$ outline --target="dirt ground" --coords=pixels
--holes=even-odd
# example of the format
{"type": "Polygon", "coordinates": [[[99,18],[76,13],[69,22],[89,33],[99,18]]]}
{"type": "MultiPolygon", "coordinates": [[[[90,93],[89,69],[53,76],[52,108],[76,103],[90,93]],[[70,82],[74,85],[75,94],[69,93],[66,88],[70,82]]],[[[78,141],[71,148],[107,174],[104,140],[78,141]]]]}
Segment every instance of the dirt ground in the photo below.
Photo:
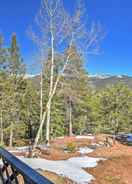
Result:
{"type": "Polygon", "coordinates": [[[67,178],[62,177],[57,175],[57,174],[50,172],[46,171],[40,174],[42,174],[42,175],[49,179],[55,184],[74,184],[72,181],[67,178]]]}
{"type": "MultiPolygon", "coordinates": [[[[93,175],[95,179],[91,184],[132,184],[132,147],[127,146],[120,144],[117,142],[111,147],[104,147],[96,149],[95,151],[89,154],[88,155],[88,156],[106,158],[106,160],[104,161],[100,161],[97,166],[96,168],[89,169],[85,169],[87,172],[93,175]]],[[[74,156],[78,156],[80,155],[77,151],[73,153],[70,153],[64,152],[64,147],[66,146],[68,142],[73,142],[75,143],[77,147],[89,146],[94,140],[80,139],[76,139],[73,137],[66,137],[63,139],[57,139],[51,142],[51,147],[49,151],[45,151],[40,154],[40,157],[43,158],[51,160],[58,160],[67,159],[74,156]]],[[[53,173],[47,171],[42,173],[44,176],[48,178],[56,184],[73,184],[73,182],[66,178],[64,178],[53,173]]],[[[106,135],[96,136],[96,140],[97,143],[105,141],[104,140],[106,135]]]]}
{"type": "Polygon", "coordinates": [[[125,146],[118,143],[116,143],[113,147],[109,148],[102,148],[98,149],[94,152],[90,154],[89,155],[89,156],[98,157],[103,157],[107,159],[106,161],[100,161],[100,162],[96,168],[90,169],[85,169],[97,179],[90,184],[132,184],[132,147],[125,146]]]}
{"type": "Polygon", "coordinates": [[[80,155],[80,153],[76,152],[78,151],[73,152],[69,153],[71,152],[65,152],[64,149],[65,148],[67,147],[68,143],[72,143],[71,142],[75,144],[76,146],[76,148],[87,146],[89,146],[91,144],[92,140],[84,139],[75,139],[75,137],[66,137],[63,139],[57,139],[51,142],[51,147],[48,153],[44,152],[43,153],[41,156],[43,158],[50,160],[64,160],[68,159],[72,157],[75,157],[80,155]]]}
{"type": "MultiPolygon", "coordinates": [[[[45,150],[41,150],[39,153],[39,150],[36,149],[36,153],[39,158],[42,158],[50,160],[66,160],[72,157],[74,157],[81,156],[79,155],[81,154],[76,151],[72,152],[68,152],[64,151],[64,148],[66,148],[68,144],[72,142],[73,143],[75,144],[76,148],[87,146],[89,146],[91,144],[92,140],[86,139],[75,139],[75,137],[64,137],[66,138],[56,139],[50,143],[50,148],[45,150]]],[[[17,156],[25,156],[25,157],[30,153],[23,152],[15,152],[13,153],[17,156]]]]}
{"type": "MultiPolygon", "coordinates": [[[[85,169],[88,173],[92,174],[95,178],[95,180],[90,184],[132,184],[132,147],[126,146],[116,142],[114,146],[107,148],[109,147],[100,148],[96,149],[93,153],[88,154],[88,156],[106,158],[106,160],[104,161],[100,161],[97,167],[95,168],[89,169],[85,169]]],[[[58,159],[56,160],[62,159],[66,159],[72,156],[78,156],[78,153],[64,153],[60,147],[63,147],[67,142],[68,141],[75,141],[78,147],[89,145],[91,144],[91,140],[73,140],[75,139],[70,140],[70,138],[67,138],[63,140],[55,140],[52,144],[52,149],[54,149],[54,155],[50,154],[50,159],[58,159]]],[[[56,184],[60,184],[60,180],[62,184],[67,184],[67,183],[71,184],[72,182],[68,180],[61,177],[58,178],[57,176],[52,173],[47,172],[45,176],[47,176],[53,180],[56,184]]],[[[101,141],[103,142],[105,138],[105,135],[101,136],[97,136],[96,139],[97,143],[101,141]]]]}

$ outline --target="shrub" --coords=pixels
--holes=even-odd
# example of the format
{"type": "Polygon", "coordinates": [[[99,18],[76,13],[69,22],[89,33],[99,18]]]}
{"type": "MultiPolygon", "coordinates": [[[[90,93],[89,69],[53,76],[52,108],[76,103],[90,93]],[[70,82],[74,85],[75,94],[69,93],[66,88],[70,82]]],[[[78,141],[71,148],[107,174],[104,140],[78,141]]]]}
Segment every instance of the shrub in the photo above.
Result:
{"type": "Polygon", "coordinates": [[[74,142],[70,142],[66,144],[68,145],[66,147],[69,152],[75,152],[76,150],[76,143],[74,142]]]}
{"type": "Polygon", "coordinates": [[[29,143],[30,142],[24,139],[18,139],[20,140],[15,140],[13,143],[14,146],[19,146],[19,147],[28,145],[29,143]]]}

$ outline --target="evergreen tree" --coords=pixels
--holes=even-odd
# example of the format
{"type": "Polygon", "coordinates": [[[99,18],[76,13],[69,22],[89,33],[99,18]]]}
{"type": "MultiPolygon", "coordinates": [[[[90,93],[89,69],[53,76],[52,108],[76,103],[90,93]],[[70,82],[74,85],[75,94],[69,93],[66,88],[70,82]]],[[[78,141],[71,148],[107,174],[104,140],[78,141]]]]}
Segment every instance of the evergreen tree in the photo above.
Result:
{"type": "Polygon", "coordinates": [[[32,141],[33,141],[35,134],[39,124],[38,125],[39,119],[39,95],[37,91],[37,89],[32,83],[32,82],[27,79],[26,81],[25,79],[25,89],[23,95],[21,99],[20,106],[20,110],[21,122],[25,130],[22,135],[24,139],[25,138],[28,139],[32,139],[32,141]]]}
{"type": "Polygon", "coordinates": [[[12,35],[11,44],[11,48],[9,48],[10,56],[10,64],[9,62],[10,66],[9,64],[10,74],[13,75],[19,75],[24,74],[25,70],[24,63],[23,65],[23,60],[20,54],[20,52],[17,41],[16,34],[14,34],[12,35]]]}
{"type": "Polygon", "coordinates": [[[6,72],[7,72],[8,68],[8,49],[6,48],[4,48],[4,39],[2,35],[0,35],[0,75],[6,72]]]}
{"type": "Polygon", "coordinates": [[[7,50],[9,50],[9,75],[8,79],[10,83],[10,88],[9,90],[11,99],[10,102],[10,110],[9,115],[11,116],[10,127],[10,141],[9,145],[12,146],[13,142],[14,132],[16,125],[17,127],[20,121],[20,100],[23,95],[24,86],[23,88],[24,80],[24,66],[23,61],[20,54],[19,49],[17,42],[16,36],[17,35],[13,34],[11,42],[11,47],[7,50]]]}
{"type": "Polygon", "coordinates": [[[62,85],[62,93],[64,97],[65,101],[66,112],[65,123],[68,127],[68,129],[67,127],[70,137],[73,133],[77,133],[79,130],[81,133],[80,127],[82,121],[85,122],[85,116],[83,112],[86,110],[84,109],[83,108],[83,101],[84,97],[88,92],[88,76],[83,66],[83,62],[82,58],[78,52],[76,48],[73,44],[72,47],[66,51],[66,55],[68,54],[72,55],[71,56],[70,60],[64,72],[63,80],[62,85]]]}
{"type": "Polygon", "coordinates": [[[126,132],[130,130],[128,128],[131,121],[130,117],[132,104],[132,98],[131,91],[127,86],[118,84],[110,87],[109,87],[106,89],[101,93],[100,102],[101,124],[101,128],[105,131],[110,133],[110,132],[115,134],[121,131],[125,131],[126,132]]]}

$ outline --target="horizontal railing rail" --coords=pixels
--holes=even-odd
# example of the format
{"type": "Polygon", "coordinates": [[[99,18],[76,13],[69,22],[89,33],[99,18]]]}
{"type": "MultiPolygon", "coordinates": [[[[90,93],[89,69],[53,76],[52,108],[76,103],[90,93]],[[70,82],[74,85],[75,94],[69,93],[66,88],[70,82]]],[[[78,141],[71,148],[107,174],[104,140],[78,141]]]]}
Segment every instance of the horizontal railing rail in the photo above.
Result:
{"type": "Polygon", "coordinates": [[[39,174],[38,172],[31,168],[26,164],[20,160],[12,154],[3,148],[0,148],[0,155],[1,159],[0,168],[0,184],[54,184],[46,178],[39,174]]]}

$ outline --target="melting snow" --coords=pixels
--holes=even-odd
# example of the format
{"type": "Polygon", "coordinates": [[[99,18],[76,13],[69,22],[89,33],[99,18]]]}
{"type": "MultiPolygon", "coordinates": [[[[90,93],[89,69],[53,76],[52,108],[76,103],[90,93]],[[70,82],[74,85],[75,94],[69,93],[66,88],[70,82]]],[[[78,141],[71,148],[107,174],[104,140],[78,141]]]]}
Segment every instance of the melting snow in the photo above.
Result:
{"type": "Polygon", "coordinates": [[[20,152],[24,152],[29,151],[30,147],[29,149],[29,146],[24,146],[22,147],[16,147],[16,151],[20,152]]]}
{"type": "Polygon", "coordinates": [[[53,161],[44,159],[30,158],[23,158],[21,157],[19,158],[31,167],[37,170],[40,169],[50,171],[62,176],[64,176],[79,184],[89,184],[94,178],[93,176],[86,172],[83,168],[87,168],[96,167],[98,161],[103,159],[98,158],[94,158],[85,156],[83,157],[73,157],[67,160],[53,161]]]}
{"type": "Polygon", "coordinates": [[[91,135],[83,136],[82,136],[79,135],[74,138],[79,139],[94,139],[95,137],[91,135]]]}
{"type": "Polygon", "coordinates": [[[82,154],[87,154],[93,152],[93,151],[94,150],[87,147],[80,147],[78,152],[82,154]]]}

